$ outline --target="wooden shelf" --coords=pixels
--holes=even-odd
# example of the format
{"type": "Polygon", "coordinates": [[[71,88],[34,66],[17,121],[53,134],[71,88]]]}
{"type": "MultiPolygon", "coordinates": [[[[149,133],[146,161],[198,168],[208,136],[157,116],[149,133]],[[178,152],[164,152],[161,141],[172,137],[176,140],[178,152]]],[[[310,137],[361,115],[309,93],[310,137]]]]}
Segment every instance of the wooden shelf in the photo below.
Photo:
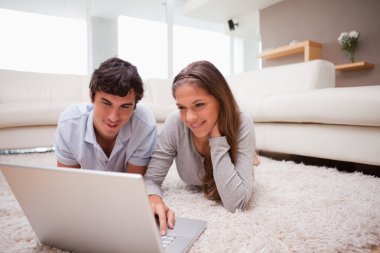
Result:
{"type": "Polygon", "coordinates": [[[363,69],[370,69],[374,67],[374,65],[370,63],[363,61],[359,62],[349,63],[348,64],[336,65],[335,68],[336,70],[343,71],[347,71],[363,69]]]}
{"type": "Polygon", "coordinates": [[[321,58],[321,47],[322,47],[320,43],[314,41],[306,40],[308,41],[304,41],[284,46],[276,48],[272,50],[266,51],[260,54],[259,57],[265,60],[269,60],[288,56],[290,55],[304,53],[304,61],[308,61],[321,58]]]}

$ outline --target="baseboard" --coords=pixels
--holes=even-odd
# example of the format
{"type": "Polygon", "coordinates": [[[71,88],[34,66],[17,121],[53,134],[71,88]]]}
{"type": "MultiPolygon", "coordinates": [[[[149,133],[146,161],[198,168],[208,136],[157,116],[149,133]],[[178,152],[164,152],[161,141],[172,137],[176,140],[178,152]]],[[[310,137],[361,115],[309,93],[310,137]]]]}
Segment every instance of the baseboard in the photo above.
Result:
{"type": "Polygon", "coordinates": [[[327,159],[297,155],[272,152],[264,151],[259,151],[259,155],[265,156],[277,160],[288,160],[293,161],[297,163],[304,163],[305,165],[324,166],[337,169],[341,171],[352,172],[361,172],[368,175],[372,175],[380,178],[380,166],[365,164],[350,162],[327,159]]]}
{"type": "Polygon", "coordinates": [[[47,147],[40,147],[30,148],[16,149],[12,149],[0,150],[0,155],[15,154],[35,153],[41,153],[54,151],[54,146],[51,146],[47,147]]]}

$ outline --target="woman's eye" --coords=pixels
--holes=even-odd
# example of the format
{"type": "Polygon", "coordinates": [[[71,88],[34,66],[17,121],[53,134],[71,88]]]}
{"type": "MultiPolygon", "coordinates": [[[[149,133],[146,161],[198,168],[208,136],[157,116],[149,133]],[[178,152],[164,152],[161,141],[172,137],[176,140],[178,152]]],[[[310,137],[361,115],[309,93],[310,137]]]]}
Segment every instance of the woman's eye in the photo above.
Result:
{"type": "Polygon", "coordinates": [[[182,106],[178,106],[179,111],[180,110],[183,110],[185,108],[182,106]]]}
{"type": "Polygon", "coordinates": [[[194,105],[198,108],[201,107],[205,105],[205,103],[198,103],[194,105]]]}

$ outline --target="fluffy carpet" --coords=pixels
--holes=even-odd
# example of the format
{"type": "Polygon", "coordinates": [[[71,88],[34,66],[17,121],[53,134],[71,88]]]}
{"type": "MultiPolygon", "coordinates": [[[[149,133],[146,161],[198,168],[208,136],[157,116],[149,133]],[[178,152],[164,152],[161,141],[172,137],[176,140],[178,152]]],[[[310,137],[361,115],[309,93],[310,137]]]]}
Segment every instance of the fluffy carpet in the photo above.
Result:
{"type": "MultiPolygon", "coordinates": [[[[179,180],[176,170],[172,169],[164,183],[163,189],[168,205],[174,209],[177,216],[206,219],[208,223],[206,230],[191,248],[190,252],[327,252],[370,252],[375,246],[380,246],[380,179],[359,173],[348,173],[340,172],[332,168],[309,166],[292,162],[276,161],[262,157],[261,164],[255,170],[254,196],[248,209],[233,214],[229,213],[217,203],[204,199],[202,193],[191,187],[187,186],[179,180]]],[[[8,187],[2,175],[0,173],[0,252],[63,252],[57,249],[39,245],[35,235],[8,187]]],[[[0,155],[0,161],[13,161],[48,164],[53,165],[55,161],[54,152],[37,154],[9,155],[0,155]]]]}

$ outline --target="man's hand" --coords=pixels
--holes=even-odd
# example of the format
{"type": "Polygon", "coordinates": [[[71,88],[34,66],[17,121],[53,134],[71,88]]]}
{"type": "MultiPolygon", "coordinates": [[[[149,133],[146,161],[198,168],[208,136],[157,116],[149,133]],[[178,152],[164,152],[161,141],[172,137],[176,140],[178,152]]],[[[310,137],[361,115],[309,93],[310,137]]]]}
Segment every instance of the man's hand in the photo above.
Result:
{"type": "Polygon", "coordinates": [[[58,161],[57,162],[57,167],[72,168],[81,168],[81,166],[79,164],[75,165],[66,165],[58,161]]]}
{"type": "Polygon", "coordinates": [[[128,163],[127,164],[125,170],[125,172],[130,173],[139,174],[144,175],[146,171],[147,167],[148,166],[141,166],[135,165],[128,163]]]}
{"type": "Polygon", "coordinates": [[[160,197],[156,195],[150,195],[149,198],[151,204],[151,208],[153,213],[153,215],[157,215],[159,220],[160,232],[161,235],[165,235],[168,227],[171,229],[174,227],[175,216],[173,211],[169,209],[160,197]]]}

